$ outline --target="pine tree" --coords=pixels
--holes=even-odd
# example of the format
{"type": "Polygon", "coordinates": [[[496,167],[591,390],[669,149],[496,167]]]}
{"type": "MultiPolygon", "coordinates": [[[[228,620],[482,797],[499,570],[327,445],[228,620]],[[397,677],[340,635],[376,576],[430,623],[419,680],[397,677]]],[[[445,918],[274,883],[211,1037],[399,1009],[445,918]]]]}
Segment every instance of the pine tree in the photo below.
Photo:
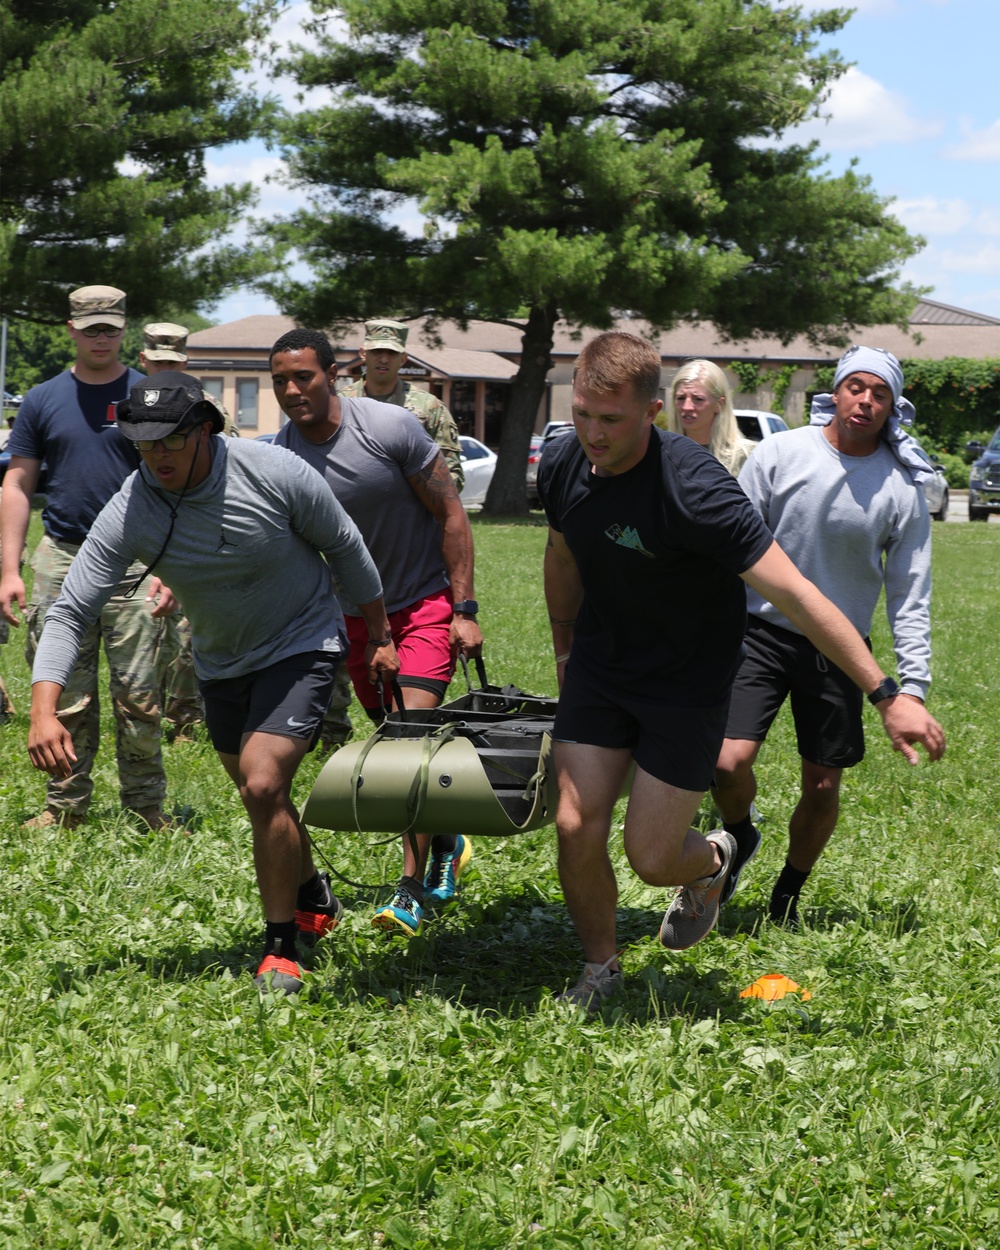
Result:
{"type": "Polygon", "coordinates": [[[333,102],[289,119],[283,131],[289,177],[311,193],[311,207],[271,227],[271,236],[296,249],[313,266],[313,282],[271,284],[273,296],[303,324],[327,325],[386,314],[514,323],[522,330],[523,351],[501,436],[500,460],[485,510],[498,513],[524,511],[527,444],[544,389],[556,321],[605,328],[623,314],[645,318],[657,329],[691,317],[710,320],[731,336],[806,334],[833,343],[851,326],[903,320],[913,303],[912,293],[894,289],[900,266],[917,248],[866,179],[851,170],[837,179],[824,174],[815,146],[780,142],[784,131],[817,112],[831,83],[845,68],[837,55],[817,52],[817,37],[842,27],[847,10],[805,15],[795,6],[750,0],[314,0],[308,46],[291,50],[285,66],[303,86],[331,88],[333,102]],[[387,212],[414,198],[428,220],[423,238],[412,238],[386,220],[387,212]]]}
{"type": "Polygon", "coordinates": [[[255,200],[251,185],[208,188],[205,179],[205,152],[214,146],[244,140],[265,128],[274,110],[240,85],[237,72],[250,64],[250,44],[268,30],[279,0],[0,0],[0,156],[4,175],[0,191],[0,260],[3,272],[2,311],[9,316],[51,323],[66,321],[66,292],[89,283],[114,284],[127,291],[130,317],[154,316],[165,307],[203,308],[227,288],[257,276],[264,268],[265,250],[212,245],[255,200]]]}

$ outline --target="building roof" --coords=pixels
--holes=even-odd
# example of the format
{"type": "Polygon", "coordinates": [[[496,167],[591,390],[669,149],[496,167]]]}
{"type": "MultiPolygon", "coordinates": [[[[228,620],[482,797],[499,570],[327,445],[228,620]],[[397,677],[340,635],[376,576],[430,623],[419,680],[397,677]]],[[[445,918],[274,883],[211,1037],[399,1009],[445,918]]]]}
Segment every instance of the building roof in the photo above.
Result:
{"type": "MultiPolygon", "coordinates": [[[[923,299],[916,306],[908,332],[893,326],[872,327],[856,333],[854,339],[887,349],[901,358],[941,359],[952,356],[977,358],[1000,357],[1000,319],[923,299]]],[[[522,331],[517,325],[471,320],[465,330],[450,322],[440,322],[434,334],[427,333],[423,324],[413,322],[407,347],[410,355],[448,377],[507,380],[516,372],[512,360],[520,355],[522,331]],[[442,339],[448,346],[436,346],[442,339]]],[[[837,360],[841,350],[831,347],[816,348],[800,335],[786,345],[775,338],[728,341],[710,323],[683,323],[659,335],[660,354],[666,359],[708,358],[724,363],[732,360],[771,361],[778,363],[826,364],[837,360]]],[[[278,315],[254,315],[191,334],[188,341],[189,352],[257,351],[266,355],[275,340],[296,325],[291,318],[278,315]]],[[[553,355],[575,357],[583,344],[601,332],[595,329],[578,330],[562,322],[555,329],[553,355]]],[[[364,326],[359,324],[332,336],[335,345],[354,350],[364,337],[364,326]]],[[[649,328],[646,322],[621,320],[617,326],[649,337],[649,328]]]]}

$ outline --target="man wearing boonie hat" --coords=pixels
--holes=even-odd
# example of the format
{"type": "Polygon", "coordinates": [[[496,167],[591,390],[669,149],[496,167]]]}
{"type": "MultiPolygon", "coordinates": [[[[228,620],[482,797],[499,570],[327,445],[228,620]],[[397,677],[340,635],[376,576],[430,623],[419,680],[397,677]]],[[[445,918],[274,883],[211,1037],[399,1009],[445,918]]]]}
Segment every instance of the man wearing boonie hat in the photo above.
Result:
{"type": "MultiPolygon", "coordinates": [[[[763,440],[740,473],[739,481],[785,552],[808,579],[841,609],[861,635],[867,637],[883,586],[896,657],[899,683],[889,677],[867,696],[872,703],[910,699],[924,715],[931,759],[939,758],[944,749],[944,732],[923,706],[930,683],[930,518],[920,483],[930,471],[905,430],[915,416],[912,404],[902,396],[904,374],[896,357],[881,349],[856,345],[843,354],[836,368],[832,394],[817,394],[811,406],[811,425],[763,440]]],[[[739,848],[729,896],[742,866],[756,853],[761,837],[751,823],[750,809],[757,787],[753,765],[775,715],[790,693],[802,764],[800,799],[790,819],[788,857],[771,893],[770,920],[796,926],[800,891],[837,824],[842,773],[863,758],[862,695],[840,670],[824,661],[800,632],[774,607],[749,590],[745,657],[734,685],[725,740],[716,773],[715,801],[739,848]]],[[[911,764],[918,761],[912,748],[904,753],[911,764]]]]}
{"type": "Polygon", "coordinates": [[[34,765],[59,777],[72,768],[72,743],[55,711],[80,641],[129,567],[140,561],[138,583],[155,571],[163,574],[186,607],[192,625],[194,658],[204,697],[208,730],[223,766],[240,791],[253,831],[254,862],[266,921],[264,952],[255,976],[259,986],[294,993],[303,987],[296,939],[315,939],[336,927],[343,909],[313,865],[309,838],[289,795],[297,767],[316,740],[335,672],[346,647],[344,619],[333,588],[333,578],[357,604],[370,635],[380,641],[367,652],[370,680],[395,678],[398,667],[377,571],[356,527],[318,474],[292,453],[250,440],[220,438],[222,420],[195,377],[169,370],[135,384],[116,412],[118,428],[138,449],[142,463],[97,517],[52,609],[34,662],[29,750],[34,765]]]}
{"type": "MultiPolygon", "coordinates": [[[[27,660],[32,663],[48,610],[58,596],[66,574],[99,512],[139,462],[135,450],[115,426],[115,405],[143,375],[119,363],[126,302],[124,291],[97,284],[71,292],[68,331],[77,351],[72,368],[27,392],[8,446],[12,456],[0,503],[3,564],[0,580],[0,610],[7,621],[18,626],[17,606],[25,613],[27,660]],[[20,571],[32,501],[44,459],[49,477],[42,517],[45,531],[31,561],[35,576],[29,605],[20,571]]],[[[94,789],[91,774],[98,748],[100,727],[98,681],[101,639],[108,659],[122,805],[154,830],[170,823],[162,811],[166,787],[160,744],[163,622],[152,618],[150,601],[160,588],[155,582],[144,601],[115,593],[83,640],[77,664],[67,679],[60,709],[61,722],[72,737],[75,762],[71,772],[49,781],[44,811],[26,824],[33,829],[60,823],[73,828],[85,819],[94,789]]]]}

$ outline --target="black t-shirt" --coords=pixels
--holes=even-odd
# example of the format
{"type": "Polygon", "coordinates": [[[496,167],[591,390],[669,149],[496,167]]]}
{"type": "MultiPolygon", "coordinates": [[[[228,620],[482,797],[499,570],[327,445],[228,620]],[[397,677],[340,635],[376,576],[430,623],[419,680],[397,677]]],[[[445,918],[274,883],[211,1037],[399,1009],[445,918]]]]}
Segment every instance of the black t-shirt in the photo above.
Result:
{"type": "Polygon", "coordinates": [[[761,518],[731,475],[704,449],[686,437],[652,428],[648,450],[640,463],[625,473],[604,478],[593,473],[578,439],[568,435],[550,442],[542,455],[537,488],[551,527],[561,532],[577,564],[585,595],[574,631],[572,664],[582,676],[602,690],[651,696],[671,707],[715,706],[726,698],[740,660],[746,617],[745,587],[739,576],[766,552],[773,540],[761,518]]]}

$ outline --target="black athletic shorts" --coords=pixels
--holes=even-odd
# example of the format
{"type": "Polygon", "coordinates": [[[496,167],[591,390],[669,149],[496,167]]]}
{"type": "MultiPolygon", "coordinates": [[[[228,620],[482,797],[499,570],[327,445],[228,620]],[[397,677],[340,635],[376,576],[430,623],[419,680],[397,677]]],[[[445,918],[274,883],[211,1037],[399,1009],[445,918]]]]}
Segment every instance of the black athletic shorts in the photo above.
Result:
{"type": "Polygon", "coordinates": [[[239,755],[244,734],[261,732],[309,740],[311,749],[318,739],[323,718],[329,705],[340,656],[318,651],[293,655],[265,668],[238,677],[200,682],[205,705],[205,720],[214,748],[221,753],[239,755]]]}
{"type": "Polygon", "coordinates": [[[784,701],[790,694],[799,754],[806,761],[828,768],[846,768],[861,762],[865,749],[862,717],[863,693],[846,674],[819,652],[808,639],[751,615],[748,619],[744,658],[734,683],[725,734],[726,738],[763,741],[784,701]]]}
{"type": "Polygon", "coordinates": [[[728,702],[714,707],[668,707],[652,693],[641,697],[602,692],[574,673],[570,659],[557,708],[553,736],[556,741],[630,750],[637,765],[650,775],[676,788],[697,792],[707,791],[712,784],[724,734],[728,702]]]}

